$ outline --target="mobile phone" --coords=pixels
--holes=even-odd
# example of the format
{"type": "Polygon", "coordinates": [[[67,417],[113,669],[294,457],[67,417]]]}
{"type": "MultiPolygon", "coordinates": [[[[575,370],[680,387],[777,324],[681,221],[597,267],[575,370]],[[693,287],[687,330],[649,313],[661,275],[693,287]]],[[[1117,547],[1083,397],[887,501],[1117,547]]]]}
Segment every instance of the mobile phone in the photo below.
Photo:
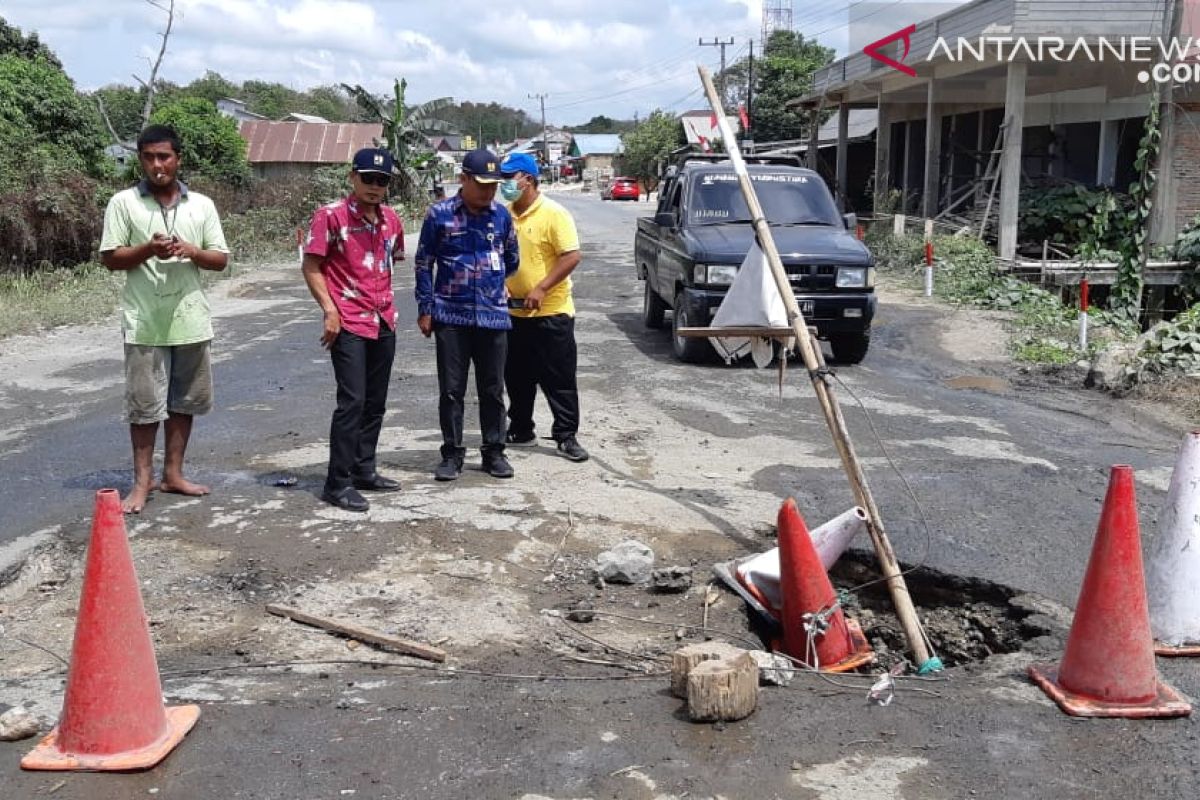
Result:
{"type": "Polygon", "coordinates": [[[509,308],[514,309],[524,309],[525,305],[525,301],[524,298],[509,297],[507,303],[509,308]]]}

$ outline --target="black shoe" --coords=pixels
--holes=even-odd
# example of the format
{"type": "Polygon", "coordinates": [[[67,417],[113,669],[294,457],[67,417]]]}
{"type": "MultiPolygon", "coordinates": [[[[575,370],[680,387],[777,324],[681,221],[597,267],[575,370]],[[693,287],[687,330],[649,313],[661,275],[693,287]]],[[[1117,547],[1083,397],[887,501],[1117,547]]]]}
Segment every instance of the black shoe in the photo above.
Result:
{"type": "Polygon", "coordinates": [[[435,480],[440,481],[451,481],[455,480],[460,476],[462,469],[462,461],[454,457],[445,457],[435,470],[434,473],[435,480]]]}
{"type": "Polygon", "coordinates": [[[363,478],[354,478],[353,483],[354,488],[362,490],[384,492],[391,492],[401,490],[401,485],[399,481],[375,473],[372,476],[363,478]]]}
{"type": "Polygon", "coordinates": [[[526,434],[519,434],[509,431],[506,435],[505,441],[507,445],[522,447],[532,447],[537,445],[537,438],[535,432],[530,432],[526,434]]]}
{"type": "Polygon", "coordinates": [[[356,512],[366,512],[369,508],[369,502],[353,487],[346,487],[336,491],[325,490],[320,497],[323,501],[347,511],[356,512]]]}
{"type": "Polygon", "coordinates": [[[502,454],[497,454],[493,455],[485,455],[483,458],[482,467],[484,471],[493,477],[500,478],[512,478],[515,474],[513,468],[507,458],[502,454]]]}
{"type": "Polygon", "coordinates": [[[589,454],[583,447],[579,445],[574,436],[558,442],[557,449],[558,454],[574,462],[582,462],[589,460],[589,454]]]}

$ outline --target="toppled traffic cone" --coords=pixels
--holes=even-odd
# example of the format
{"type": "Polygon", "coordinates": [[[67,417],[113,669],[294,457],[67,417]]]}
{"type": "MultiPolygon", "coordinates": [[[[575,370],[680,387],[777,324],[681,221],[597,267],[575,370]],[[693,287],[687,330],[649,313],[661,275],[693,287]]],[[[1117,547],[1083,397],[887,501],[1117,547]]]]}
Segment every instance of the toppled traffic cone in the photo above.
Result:
{"type": "Polygon", "coordinates": [[[58,724],[36,748],[22,759],[21,768],[33,770],[122,771],[150,768],[167,756],[193,726],[200,714],[197,705],[164,708],[156,660],[125,529],[118,491],[108,489],[98,491],[63,710],[58,724]]]}
{"type": "Polygon", "coordinates": [[[1073,716],[1147,718],[1186,716],[1192,708],[1174,689],[1159,680],[1155,665],[1143,572],[1132,467],[1113,466],[1101,517],[1062,661],[1059,665],[1034,665],[1029,668],[1030,677],[1068,714],[1073,716]]]}
{"type": "Polygon", "coordinates": [[[1147,566],[1147,585],[1151,630],[1155,640],[1155,651],[1161,656],[1200,656],[1200,431],[1193,431],[1185,435],[1171,482],[1157,537],[1153,543],[1147,566]]]}
{"type": "MultiPolygon", "coordinates": [[[[777,617],[780,613],[782,597],[780,587],[780,560],[778,547],[736,562],[734,569],[737,580],[761,605],[777,617]]],[[[854,507],[810,532],[810,539],[817,552],[823,569],[828,570],[834,565],[855,537],[866,529],[867,514],[861,507],[854,507]]]]}
{"type": "Polygon", "coordinates": [[[782,651],[814,668],[829,672],[848,671],[873,661],[874,654],[858,626],[846,619],[833,588],[793,499],[789,498],[781,507],[778,518],[778,529],[782,599],[782,651]]]}

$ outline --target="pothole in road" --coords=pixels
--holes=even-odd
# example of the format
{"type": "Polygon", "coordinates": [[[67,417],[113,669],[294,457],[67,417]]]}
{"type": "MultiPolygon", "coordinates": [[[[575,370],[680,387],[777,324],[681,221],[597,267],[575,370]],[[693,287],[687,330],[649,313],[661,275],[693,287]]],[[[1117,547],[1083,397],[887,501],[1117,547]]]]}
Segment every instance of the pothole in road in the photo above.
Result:
{"type": "MultiPolygon", "coordinates": [[[[948,668],[983,661],[992,656],[1020,651],[1034,638],[1065,631],[1068,621],[1050,616],[1028,596],[1002,585],[978,579],[968,579],[922,567],[904,577],[910,596],[935,652],[948,668]]],[[[847,603],[847,612],[859,621],[876,651],[878,663],[888,668],[906,658],[909,652],[908,642],[896,616],[889,592],[882,582],[858,590],[854,588],[880,579],[873,557],[864,553],[846,552],[830,572],[837,588],[853,590],[853,594],[847,603]]]]}

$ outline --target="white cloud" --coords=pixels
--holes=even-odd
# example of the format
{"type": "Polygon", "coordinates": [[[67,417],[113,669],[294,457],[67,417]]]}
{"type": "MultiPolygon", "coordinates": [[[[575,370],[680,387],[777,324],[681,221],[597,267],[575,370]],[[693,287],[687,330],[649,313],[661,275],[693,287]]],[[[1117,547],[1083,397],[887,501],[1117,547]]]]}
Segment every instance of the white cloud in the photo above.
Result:
{"type": "MultiPolygon", "coordinates": [[[[696,46],[698,38],[735,37],[735,45],[726,52],[731,61],[757,33],[762,0],[552,0],[522,6],[477,0],[449,3],[420,0],[176,0],[179,12],[161,74],[168,80],[184,84],[211,70],[233,81],[273,80],[297,89],[340,82],[360,83],[375,92],[389,92],[394,78],[406,77],[412,102],[443,96],[480,102],[494,101],[536,112],[531,93],[546,93],[550,122],[581,123],[596,114],[627,118],[678,101],[690,106],[701,102],[695,64],[717,65],[716,48],[696,46]]],[[[111,82],[132,83],[131,73],[146,74],[146,56],[156,53],[164,15],[143,0],[64,0],[52,6],[41,0],[5,0],[1,14],[12,24],[37,31],[56,50],[79,87],[92,88],[111,82]]]]}

